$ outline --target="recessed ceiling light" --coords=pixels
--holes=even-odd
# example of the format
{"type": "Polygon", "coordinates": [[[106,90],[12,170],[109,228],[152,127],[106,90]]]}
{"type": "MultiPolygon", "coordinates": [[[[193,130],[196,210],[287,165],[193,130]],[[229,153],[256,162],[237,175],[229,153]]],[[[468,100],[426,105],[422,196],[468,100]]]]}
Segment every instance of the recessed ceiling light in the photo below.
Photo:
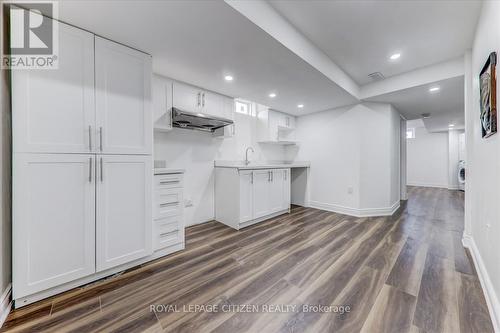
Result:
{"type": "Polygon", "coordinates": [[[431,87],[429,90],[429,92],[436,92],[440,90],[440,87],[431,87]]]}
{"type": "Polygon", "coordinates": [[[271,98],[273,98],[277,96],[276,93],[270,93],[269,96],[271,98]]]}
{"type": "Polygon", "coordinates": [[[456,125],[452,124],[449,124],[449,127],[454,127],[456,125]]]}
{"type": "Polygon", "coordinates": [[[229,75],[227,75],[223,78],[227,81],[233,81],[234,77],[233,79],[233,76],[229,75]]]}
{"type": "Polygon", "coordinates": [[[298,108],[302,108],[305,106],[302,104],[298,104],[297,106],[298,108]]]}
{"type": "Polygon", "coordinates": [[[400,58],[401,54],[399,53],[395,53],[394,55],[393,53],[390,57],[390,60],[395,60],[400,58]]]}

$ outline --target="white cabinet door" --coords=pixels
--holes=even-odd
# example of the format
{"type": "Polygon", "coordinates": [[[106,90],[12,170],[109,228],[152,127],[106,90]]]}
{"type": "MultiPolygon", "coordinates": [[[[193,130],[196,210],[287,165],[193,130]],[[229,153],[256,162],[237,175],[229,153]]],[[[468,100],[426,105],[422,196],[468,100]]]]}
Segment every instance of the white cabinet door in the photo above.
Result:
{"type": "Polygon", "coordinates": [[[97,272],[120,265],[151,254],[152,248],[152,163],[150,156],[98,155],[97,168],[97,193],[96,248],[97,272]]]}
{"type": "Polygon", "coordinates": [[[12,70],[13,148],[14,152],[81,153],[92,151],[95,147],[95,142],[91,142],[95,131],[94,78],[94,35],[87,32],[59,22],[59,68],[55,70],[12,70]]]}
{"type": "Polygon", "coordinates": [[[269,184],[269,205],[270,213],[274,213],[279,211],[283,209],[284,183],[284,169],[272,169],[271,172],[271,180],[269,184]]]}
{"type": "Polygon", "coordinates": [[[172,100],[172,81],[166,78],[157,75],[153,75],[152,84],[152,91],[153,125],[155,130],[162,131],[168,131],[172,129],[172,120],[171,116],[172,100]]]}
{"type": "Polygon", "coordinates": [[[224,96],[212,92],[202,91],[202,112],[213,116],[220,117],[225,117],[224,110],[224,96]]]}
{"type": "Polygon", "coordinates": [[[97,137],[99,151],[106,153],[129,154],[152,154],[152,131],[151,96],[151,81],[152,73],[151,56],[105,39],[95,36],[96,95],[97,137]]]}
{"type": "Polygon", "coordinates": [[[242,223],[253,219],[253,172],[249,170],[247,171],[240,171],[239,173],[240,181],[239,179],[240,197],[240,218],[239,222],[242,223]]]}
{"type": "Polygon", "coordinates": [[[19,154],[14,154],[13,213],[13,276],[14,298],[19,298],[87,276],[95,272],[95,157],[91,155],[69,154],[19,154]]]}
{"type": "Polygon", "coordinates": [[[270,182],[270,170],[255,170],[253,173],[253,220],[264,216],[270,214],[269,194],[270,182]]]}
{"type": "Polygon", "coordinates": [[[295,117],[294,117],[290,115],[282,113],[281,116],[280,126],[290,129],[294,129],[295,127],[295,117]]]}
{"type": "Polygon", "coordinates": [[[193,112],[201,112],[202,102],[202,94],[201,90],[195,87],[183,83],[177,82],[173,82],[173,106],[184,111],[193,112]]]}
{"type": "Polygon", "coordinates": [[[223,117],[229,119],[234,120],[234,113],[235,103],[233,98],[228,97],[224,97],[223,100],[223,117]]]}
{"type": "Polygon", "coordinates": [[[269,141],[279,141],[279,134],[278,127],[280,123],[281,119],[279,113],[274,111],[269,111],[268,122],[267,127],[268,125],[269,141]]]}
{"type": "Polygon", "coordinates": [[[284,169],[283,172],[283,182],[284,180],[283,187],[283,193],[282,210],[289,209],[290,209],[291,199],[291,169],[284,169]]]}

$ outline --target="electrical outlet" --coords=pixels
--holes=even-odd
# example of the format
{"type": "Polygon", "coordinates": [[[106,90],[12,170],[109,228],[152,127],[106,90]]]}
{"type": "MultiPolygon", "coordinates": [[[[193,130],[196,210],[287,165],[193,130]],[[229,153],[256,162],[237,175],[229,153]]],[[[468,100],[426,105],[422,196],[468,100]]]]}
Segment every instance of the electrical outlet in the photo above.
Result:
{"type": "Polygon", "coordinates": [[[348,187],[347,192],[349,194],[353,194],[353,188],[352,187],[348,187]]]}
{"type": "Polygon", "coordinates": [[[185,207],[192,207],[193,205],[193,203],[191,199],[186,199],[185,202],[185,207]]]}

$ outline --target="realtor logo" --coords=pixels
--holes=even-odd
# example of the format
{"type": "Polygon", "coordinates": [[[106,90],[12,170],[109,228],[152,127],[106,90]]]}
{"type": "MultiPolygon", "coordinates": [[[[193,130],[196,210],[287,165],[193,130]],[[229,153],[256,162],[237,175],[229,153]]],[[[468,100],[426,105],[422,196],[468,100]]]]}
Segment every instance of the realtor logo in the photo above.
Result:
{"type": "MultiPolygon", "coordinates": [[[[9,24],[9,42],[5,43],[2,39],[2,69],[57,69],[58,61],[57,51],[58,41],[58,22],[51,18],[56,18],[57,10],[57,3],[49,1],[32,2],[18,1],[6,1],[2,7],[2,17],[7,17],[9,24]]],[[[1,33],[4,38],[5,33],[1,33]]]]}

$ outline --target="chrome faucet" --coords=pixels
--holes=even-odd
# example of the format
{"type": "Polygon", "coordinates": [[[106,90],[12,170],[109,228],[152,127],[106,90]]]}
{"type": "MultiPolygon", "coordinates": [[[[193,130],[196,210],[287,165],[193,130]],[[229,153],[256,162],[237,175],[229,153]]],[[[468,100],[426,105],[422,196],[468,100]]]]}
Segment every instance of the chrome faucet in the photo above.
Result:
{"type": "Polygon", "coordinates": [[[252,147],[248,147],[246,150],[245,157],[245,165],[247,165],[251,162],[248,159],[248,154],[249,150],[253,151],[251,152],[254,153],[254,149],[252,147]]]}

